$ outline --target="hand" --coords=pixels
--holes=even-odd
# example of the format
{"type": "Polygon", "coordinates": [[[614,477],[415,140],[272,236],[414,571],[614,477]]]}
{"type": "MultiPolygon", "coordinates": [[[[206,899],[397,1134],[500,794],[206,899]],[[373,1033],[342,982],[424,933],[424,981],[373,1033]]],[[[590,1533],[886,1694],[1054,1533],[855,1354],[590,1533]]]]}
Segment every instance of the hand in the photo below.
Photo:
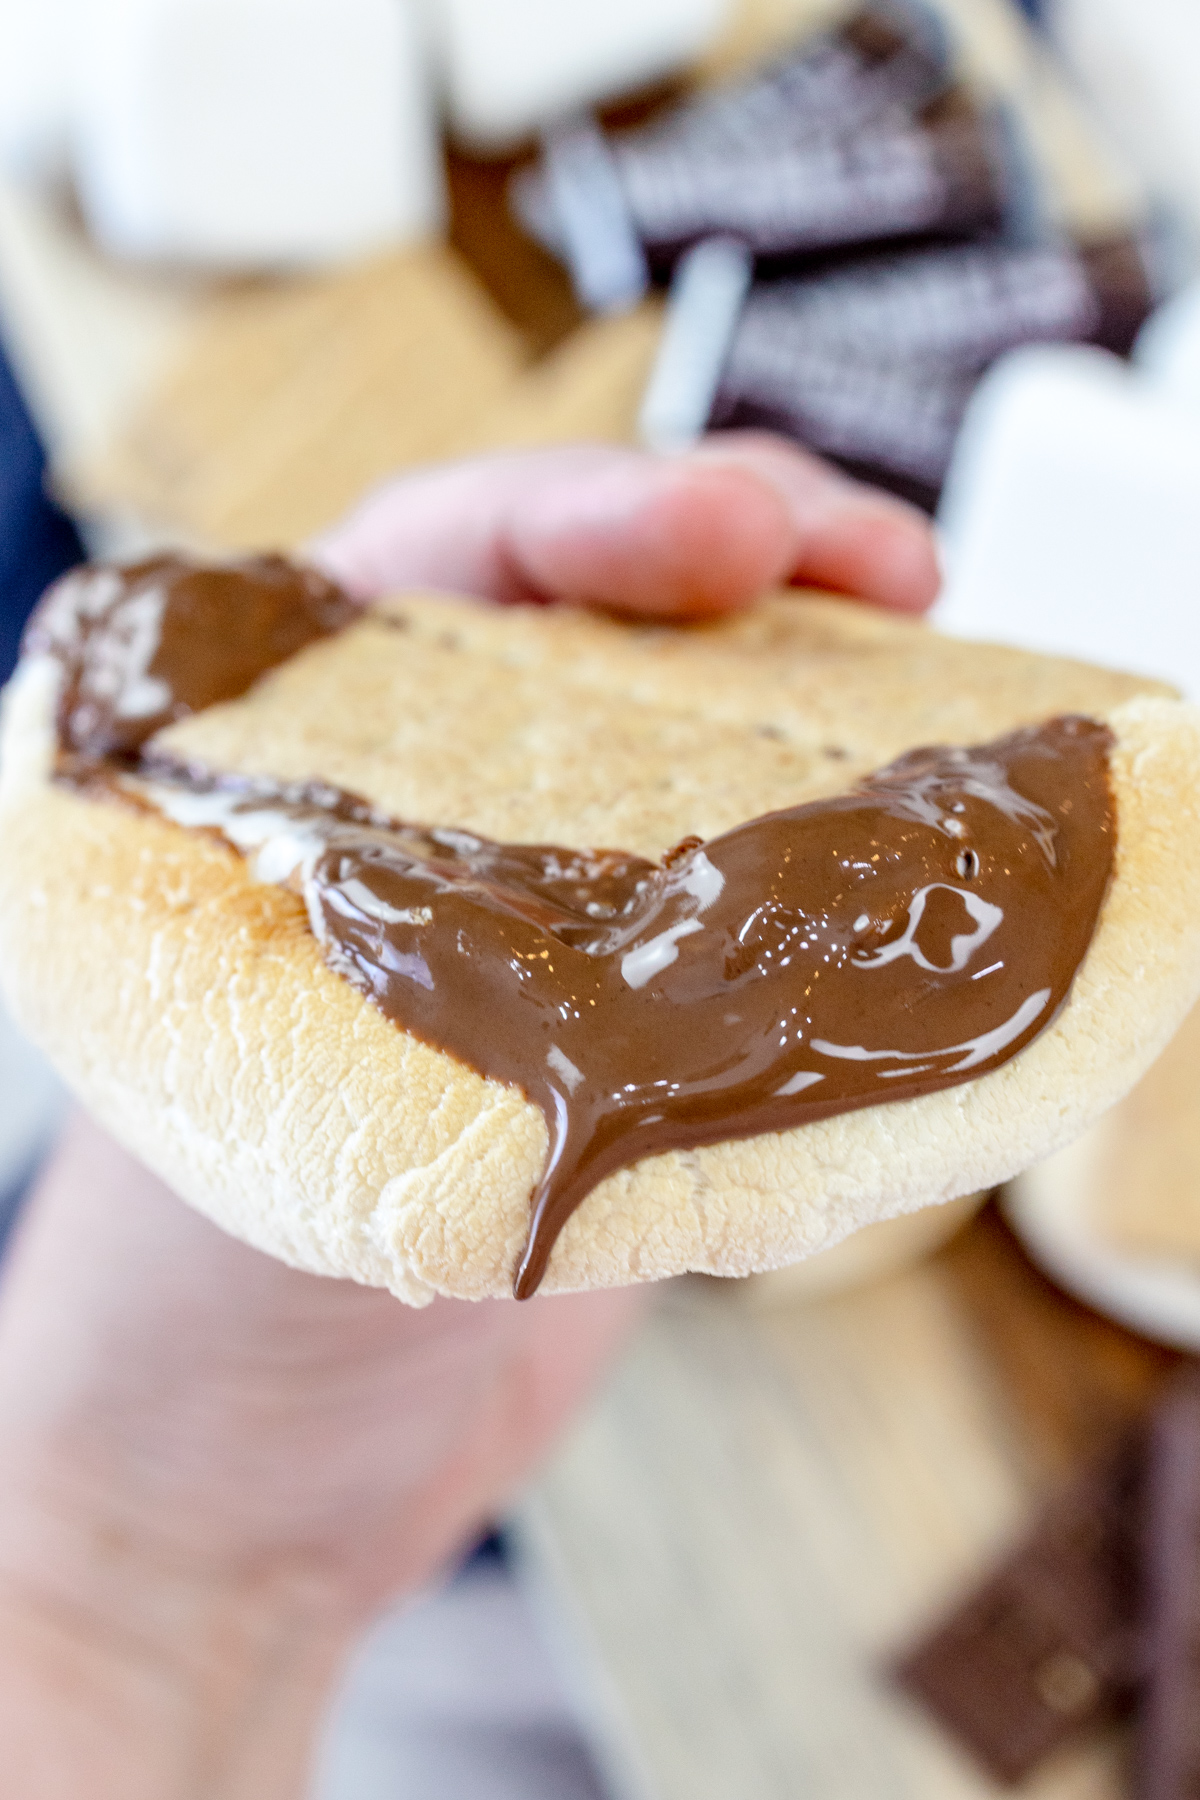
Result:
{"type": "Polygon", "coordinates": [[[316,557],[351,590],[366,600],[404,585],[424,584],[504,601],[557,600],[662,616],[698,616],[744,607],[769,587],[801,583],[844,593],[901,611],[923,612],[936,596],[940,580],[932,533],[922,513],[899,499],[849,479],[813,455],[764,432],[721,433],[678,458],[603,446],[580,446],[498,456],[430,469],[387,482],[311,548],[316,557]]]}
{"type": "MultiPolygon", "coordinates": [[[[361,1625],[396,1592],[419,1585],[503,1506],[586,1392],[636,1314],[634,1292],[515,1302],[438,1302],[417,1313],[379,1292],[297,1273],[222,1235],[85,1120],[73,1125],[32,1200],[0,1285],[0,1729],[6,1780],[24,1800],[285,1799],[303,1794],[309,1751],[328,1690],[361,1625]]],[[[910,611],[929,603],[937,582],[930,535],[919,514],[833,475],[813,459],[763,436],[743,436],[665,462],[632,452],[584,449],[489,459],[402,479],[381,490],[314,552],[364,596],[408,583],[460,588],[497,599],[558,597],[641,611],[696,614],[746,602],[768,582],[791,579],[841,585],[910,611]]]]}
{"type": "Polygon", "coordinates": [[[573,1411],[635,1317],[633,1291],[516,1302],[439,1302],[415,1312],[384,1292],[295,1272],[226,1236],[190,1209],[86,1119],[74,1121],[24,1217],[0,1293],[0,1732],[5,1768],[0,1787],[23,1800],[208,1800],[281,1800],[303,1794],[310,1747],[329,1688],[358,1632],[392,1596],[415,1587],[494,1517],[573,1411]]]}

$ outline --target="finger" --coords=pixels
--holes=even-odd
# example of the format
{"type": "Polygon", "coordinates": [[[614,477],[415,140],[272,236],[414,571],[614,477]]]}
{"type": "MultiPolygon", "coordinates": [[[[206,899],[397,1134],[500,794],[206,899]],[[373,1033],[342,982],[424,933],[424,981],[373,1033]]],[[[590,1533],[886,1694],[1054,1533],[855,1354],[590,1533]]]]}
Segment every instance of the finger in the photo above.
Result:
{"type": "Polygon", "coordinates": [[[786,502],[776,488],[737,468],[711,469],[615,447],[575,446],[481,459],[428,470],[387,483],[310,549],[317,560],[363,600],[402,586],[427,585],[503,601],[556,599],[660,614],[713,612],[745,604],[788,574],[793,536],[786,502]]]}
{"type": "Polygon", "coordinates": [[[821,460],[765,433],[725,434],[682,456],[667,458],[615,447],[577,446],[481,459],[425,471],[387,484],[313,548],[319,560],[363,599],[405,585],[424,584],[506,601],[557,599],[661,616],[703,616],[745,606],[765,589],[787,580],[826,586],[905,610],[922,610],[937,592],[938,574],[929,524],[916,509],[838,474],[821,460]]]}
{"type": "Polygon", "coordinates": [[[698,617],[739,609],[788,578],[793,534],[785,498],[751,471],[631,453],[596,467],[587,477],[556,480],[523,494],[505,522],[504,545],[514,576],[544,596],[660,617],[698,617]]]}
{"type": "Polygon", "coordinates": [[[924,612],[938,595],[941,579],[934,536],[926,515],[907,502],[848,477],[818,457],[767,432],[737,432],[711,437],[693,455],[711,467],[738,468],[775,487],[787,507],[794,537],[789,578],[793,583],[822,586],[904,612],[924,612]]]}

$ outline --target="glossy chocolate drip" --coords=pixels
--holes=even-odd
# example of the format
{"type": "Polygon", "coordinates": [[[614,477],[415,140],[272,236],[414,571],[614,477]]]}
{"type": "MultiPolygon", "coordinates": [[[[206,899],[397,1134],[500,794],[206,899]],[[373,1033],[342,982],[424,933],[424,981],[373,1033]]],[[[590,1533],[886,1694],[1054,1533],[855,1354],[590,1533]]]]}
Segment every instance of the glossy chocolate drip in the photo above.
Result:
{"type": "Polygon", "coordinates": [[[344,627],[360,610],[341,589],[318,572],[269,554],[222,566],[205,566],[173,553],[128,566],[92,564],[69,572],[43,596],[26,630],[23,653],[55,655],[67,671],[59,706],[59,735],[64,748],[90,758],[131,756],[157,731],[188,714],[244,694],[255,680],[312,642],[344,627]]]}
{"type": "Polygon", "coordinates": [[[600,1178],[647,1155],[773,1131],[955,1084],[1003,1063],[1052,1019],[1087,948],[1110,872],[1113,832],[1105,727],[1070,717],[970,750],[916,750],[846,795],[767,815],[706,843],[688,839],[658,865],[620,852],[495,843],[462,831],[413,827],[382,819],[367,803],[330,789],[216,788],[207,804],[193,779],[166,771],[158,802],[188,822],[216,825],[243,847],[260,845],[271,878],[300,879],[315,932],[330,962],[397,1024],[489,1076],[517,1086],[545,1113],[551,1142],[514,1291],[523,1298],[536,1289],[561,1226],[600,1178]],[[191,798],[171,800],[173,782],[191,798]]]}
{"type": "MultiPolygon", "coordinates": [[[[792,1128],[856,1108],[915,1096],[971,1079],[1004,1062],[1051,1022],[1088,947],[1111,870],[1115,823],[1108,778],[1109,730],[1085,718],[1061,718],[976,748],[916,750],[844,795],[765,815],[706,843],[689,838],[658,864],[621,852],[495,843],[461,830],[403,825],[333,787],[202,776],[147,752],[138,760],[121,737],[125,771],[116,787],[184,824],[217,829],[254,861],[258,877],[299,886],[324,955],[395,1023],[488,1076],[519,1087],[545,1115],[551,1142],[514,1291],[525,1298],[536,1289],[561,1226],[599,1179],[652,1154],[792,1128]]],[[[94,783],[96,767],[65,760],[63,778],[94,783]]],[[[205,682],[226,693],[210,643],[205,682]]],[[[86,660],[75,691],[88,693],[86,660]]],[[[200,689],[185,684],[180,708],[200,689]]]]}

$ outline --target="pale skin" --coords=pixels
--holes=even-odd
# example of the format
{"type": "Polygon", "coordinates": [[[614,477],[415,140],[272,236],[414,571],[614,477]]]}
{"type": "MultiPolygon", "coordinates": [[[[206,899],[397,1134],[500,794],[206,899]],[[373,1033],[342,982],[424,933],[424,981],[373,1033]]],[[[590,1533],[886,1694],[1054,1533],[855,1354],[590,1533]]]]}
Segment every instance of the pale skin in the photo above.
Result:
{"type": "MultiPolygon", "coordinates": [[[[634,1290],[511,1303],[440,1301],[414,1312],[383,1293],[295,1272],[220,1234],[84,1118],[75,1118],[41,1178],[0,1275],[0,1726],[5,1788],[37,1800],[300,1800],[330,1690],[358,1633],[385,1604],[434,1577],[506,1504],[587,1394],[638,1316],[634,1290]]],[[[717,439],[681,459],[586,447],[498,457],[421,473],[387,484],[310,550],[361,597],[416,584],[511,599],[600,604],[635,613],[688,617],[744,605],[775,582],[812,582],[910,613],[929,605],[939,580],[927,523],[910,508],[836,476],[817,460],[759,433],[717,439]]]]}

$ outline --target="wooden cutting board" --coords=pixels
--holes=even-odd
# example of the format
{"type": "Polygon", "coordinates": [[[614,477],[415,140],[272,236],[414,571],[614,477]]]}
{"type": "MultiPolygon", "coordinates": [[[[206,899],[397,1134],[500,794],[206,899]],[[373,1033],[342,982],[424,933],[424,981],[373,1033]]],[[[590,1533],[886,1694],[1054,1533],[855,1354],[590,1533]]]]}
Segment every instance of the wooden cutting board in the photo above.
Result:
{"type": "MultiPolygon", "coordinates": [[[[886,1667],[1031,1521],[1042,1498],[1111,1438],[1149,1399],[1175,1360],[1069,1301],[1034,1271],[991,1207],[930,1262],[845,1295],[757,1312],[729,1302],[717,1283],[679,1283],[665,1293],[614,1380],[558,1455],[518,1514],[525,1577],[557,1637],[615,1796],[643,1800],[985,1800],[1001,1791],[888,1682],[886,1667]]],[[[1021,1790],[1036,1800],[1120,1800],[1128,1744],[1110,1732],[1057,1756],[1021,1790]]]]}

